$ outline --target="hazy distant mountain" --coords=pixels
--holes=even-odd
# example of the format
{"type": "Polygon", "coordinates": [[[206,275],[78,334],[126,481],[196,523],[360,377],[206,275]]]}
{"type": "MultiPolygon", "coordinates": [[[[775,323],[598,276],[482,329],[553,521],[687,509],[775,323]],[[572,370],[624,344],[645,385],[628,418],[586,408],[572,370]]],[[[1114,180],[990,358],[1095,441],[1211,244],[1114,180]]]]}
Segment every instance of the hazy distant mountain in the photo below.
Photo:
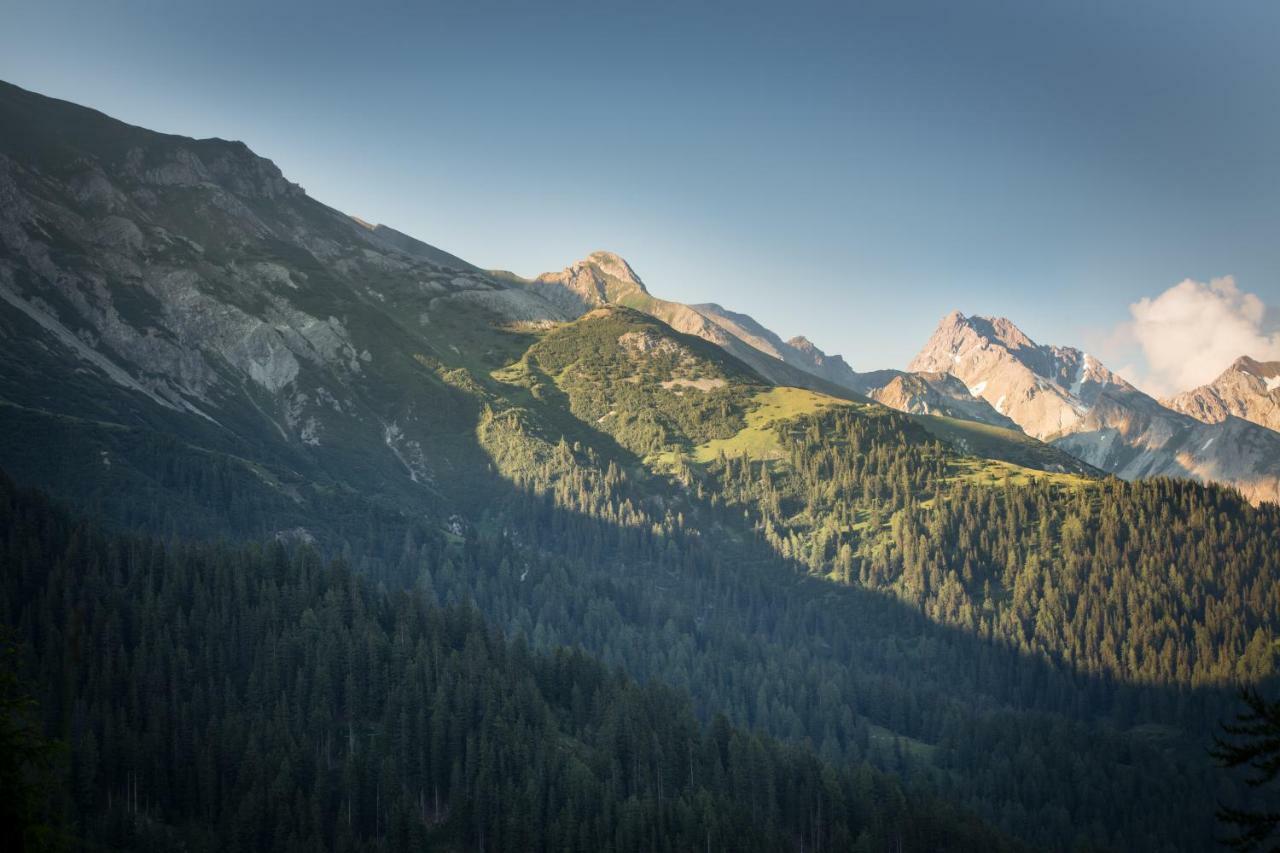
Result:
{"type": "Polygon", "coordinates": [[[1280,499],[1280,434],[1233,418],[1217,423],[1203,423],[1165,407],[1124,380],[1088,354],[1072,348],[1038,345],[1006,318],[966,317],[957,311],[945,316],[928,342],[909,366],[911,370],[948,372],[963,381],[973,396],[984,398],[1031,436],[1051,442],[1094,466],[1128,479],[1155,476],[1184,476],[1234,485],[1255,501],[1280,499]]]}
{"type": "Polygon", "coordinates": [[[748,315],[731,311],[716,303],[704,303],[691,306],[694,310],[707,317],[745,343],[790,365],[847,388],[858,390],[856,379],[857,375],[839,355],[827,355],[806,338],[798,336],[786,341],[748,315]]]}
{"type": "Polygon", "coordinates": [[[1207,423],[1219,423],[1231,416],[1249,421],[1272,430],[1280,430],[1280,361],[1260,362],[1245,356],[1238,359],[1213,382],[1162,401],[1165,406],[1207,423]]]}

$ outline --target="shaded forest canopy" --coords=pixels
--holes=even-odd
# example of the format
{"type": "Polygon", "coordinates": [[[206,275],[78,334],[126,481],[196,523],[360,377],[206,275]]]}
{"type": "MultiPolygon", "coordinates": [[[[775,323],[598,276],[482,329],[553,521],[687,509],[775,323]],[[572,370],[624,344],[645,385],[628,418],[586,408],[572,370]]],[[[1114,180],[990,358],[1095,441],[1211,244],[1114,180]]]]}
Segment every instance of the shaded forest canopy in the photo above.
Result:
{"type": "Polygon", "coordinates": [[[575,651],[533,653],[523,641],[507,642],[469,608],[436,608],[414,593],[377,591],[338,560],[326,563],[310,548],[235,549],[110,535],[61,514],[36,493],[20,493],[0,476],[0,530],[5,564],[4,617],[21,628],[49,731],[70,745],[70,757],[43,817],[50,826],[66,822],[70,838],[93,838],[108,849],[313,850],[412,849],[439,843],[480,850],[743,850],[1014,849],[998,834],[934,798],[913,796],[865,762],[836,769],[809,750],[731,726],[722,714],[703,726],[679,691],[653,683],[641,685],[575,651]]]}

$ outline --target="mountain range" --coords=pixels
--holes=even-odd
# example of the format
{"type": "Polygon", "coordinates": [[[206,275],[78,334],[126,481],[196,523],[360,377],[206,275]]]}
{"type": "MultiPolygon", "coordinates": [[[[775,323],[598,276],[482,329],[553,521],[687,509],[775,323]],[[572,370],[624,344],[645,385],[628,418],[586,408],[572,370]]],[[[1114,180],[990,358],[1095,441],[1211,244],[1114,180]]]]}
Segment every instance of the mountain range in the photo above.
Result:
{"type": "Polygon", "coordinates": [[[654,298],[626,261],[610,252],[597,252],[558,273],[548,273],[521,283],[573,317],[600,305],[625,305],[653,315],[679,330],[714,342],[777,384],[816,387],[785,365],[898,410],[915,414],[940,415],[1019,431],[1060,448],[1090,466],[1129,479],[1157,476],[1178,476],[1233,485],[1253,501],[1280,499],[1280,365],[1258,363],[1244,356],[1214,383],[1163,403],[1141,392],[1088,354],[1074,348],[1038,345],[1006,318],[966,317],[957,311],[947,315],[905,371],[885,370],[857,373],[839,356],[828,356],[802,336],[787,341],[747,315],[728,310],[717,304],[684,305],[654,298]]]}
{"type": "Polygon", "coordinates": [[[109,544],[0,480],[0,517],[23,570],[5,576],[0,615],[23,631],[50,679],[38,689],[50,730],[73,739],[74,810],[88,825],[202,849],[316,830],[345,806],[347,818],[319,834],[377,847],[391,822],[457,850],[540,826],[566,849],[589,849],[617,822],[631,839],[699,838],[709,810],[671,791],[704,788],[795,849],[872,849],[924,813],[916,849],[962,849],[932,827],[982,825],[973,847],[1007,837],[1032,849],[1198,849],[1214,838],[1214,799],[1241,792],[1207,764],[1204,733],[1232,706],[1234,684],[1275,677],[1280,626],[1277,365],[1240,360],[1214,383],[1161,404],[1077,349],[1037,345],[1008,320],[949,314],[907,369],[865,371],[720,305],[659,299],[627,260],[605,251],[533,278],[478,267],[422,240],[324,206],[240,142],[172,136],[128,125],[91,110],[0,83],[0,470],[120,536],[109,544]],[[252,617],[254,678],[184,670],[208,625],[234,626],[252,617]],[[480,660],[507,674],[533,648],[537,653],[538,740],[485,739],[488,719],[524,726],[509,678],[472,678],[480,660]],[[628,680],[581,692],[614,672],[679,693],[696,734],[638,719],[628,680]],[[220,752],[188,755],[180,712],[216,704],[220,752]],[[554,798],[557,814],[511,814],[474,780],[506,780],[529,810],[554,798]],[[416,673],[448,713],[415,693],[384,706],[389,672],[416,673]],[[598,791],[590,835],[574,836],[569,786],[598,791]],[[199,762],[199,777],[170,802],[162,771],[175,756],[199,762]],[[458,799],[426,807],[425,763],[458,799]],[[478,615],[419,614],[404,593],[478,615]],[[117,814],[140,785],[156,808],[117,814]],[[146,690],[100,675],[99,667],[126,667],[146,690]],[[241,552],[181,543],[220,539],[249,544],[241,552]],[[565,773],[552,784],[524,775],[534,765],[565,773]],[[148,672],[153,633],[165,668],[148,672]],[[270,741],[281,748],[263,758],[249,746],[270,741]]]}
{"type": "MultiPolygon", "coordinates": [[[[715,304],[687,305],[654,297],[627,261],[610,252],[596,252],[562,270],[526,279],[501,271],[487,272],[413,237],[319,206],[241,144],[210,140],[162,153],[140,143],[145,132],[119,126],[104,161],[42,137],[38,111],[49,107],[11,89],[7,101],[17,135],[11,137],[3,174],[8,263],[0,268],[0,298],[27,323],[37,324],[117,386],[142,394],[171,413],[184,412],[223,426],[228,407],[269,419],[285,442],[331,451],[322,434],[379,423],[385,445],[425,478],[425,465],[399,422],[405,413],[354,414],[359,407],[339,385],[354,387],[377,354],[367,345],[357,349],[343,319],[354,300],[368,304],[401,335],[431,332],[433,308],[448,304],[447,314],[471,307],[509,322],[543,326],[564,322],[602,305],[627,306],[716,344],[774,384],[802,387],[855,400],[869,398],[906,413],[943,416],[1018,431],[1059,448],[1089,466],[1124,477],[1181,476],[1233,485],[1253,501],[1280,499],[1277,367],[1241,359],[1212,384],[1161,403],[1139,391],[1089,355],[1071,348],[1040,346],[1007,319],[947,315],[907,369],[860,372],[799,336],[786,341],[753,318],[715,304]],[[93,259],[92,268],[60,267],[53,258],[59,241],[93,259]],[[186,203],[187,234],[147,224],[186,203]],[[299,249],[326,264],[315,280],[288,260],[299,249]],[[60,181],[25,169],[22,155],[56,168],[60,181]],[[241,252],[249,238],[266,238],[266,251],[250,257],[241,252]],[[108,280],[132,283],[115,293],[103,284],[108,280]],[[403,278],[418,275],[407,292],[403,278]]],[[[437,334],[427,334],[426,350],[441,348],[437,334]]]]}

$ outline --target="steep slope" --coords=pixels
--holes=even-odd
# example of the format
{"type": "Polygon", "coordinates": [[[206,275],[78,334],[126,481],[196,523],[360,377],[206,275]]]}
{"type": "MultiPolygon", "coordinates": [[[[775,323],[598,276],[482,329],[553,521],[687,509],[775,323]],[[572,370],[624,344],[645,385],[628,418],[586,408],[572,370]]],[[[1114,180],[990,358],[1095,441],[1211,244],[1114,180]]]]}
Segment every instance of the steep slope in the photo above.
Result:
{"type": "Polygon", "coordinates": [[[659,457],[717,437],[730,435],[741,427],[744,407],[751,396],[769,383],[715,345],[699,337],[679,333],[649,315],[622,306],[607,305],[588,312],[576,321],[557,328],[533,345],[520,361],[494,374],[500,381],[531,390],[536,398],[548,399],[554,391],[565,394],[568,412],[585,425],[612,437],[625,449],[641,457],[659,457]]]}
{"type": "Polygon", "coordinates": [[[785,363],[845,388],[858,390],[857,375],[840,355],[828,356],[803,336],[798,336],[786,341],[748,315],[731,311],[715,303],[706,303],[689,306],[694,310],[706,317],[742,342],[785,363]]]}
{"type": "Polygon", "coordinates": [[[1156,476],[1183,476],[1233,485],[1253,500],[1280,500],[1280,435],[1242,421],[1205,424],[1163,406],[1122,379],[1086,353],[1067,347],[1039,346],[1006,318],[965,317],[958,310],[944,317],[928,342],[908,367],[913,371],[946,371],[964,382],[974,396],[981,396],[1030,435],[1051,442],[1092,465],[1128,479],[1156,476]]]}
{"type": "MultiPolygon", "coordinates": [[[[606,305],[552,331],[533,346],[520,362],[494,374],[499,379],[536,390],[550,381],[567,396],[570,411],[585,423],[612,436],[620,444],[662,470],[691,461],[707,462],[723,452],[731,455],[744,452],[760,458],[777,458],[783,454],[773,428],[781,421],[832,408],[872,413],[884,410],[843,396],[790,386],[774,386],[721,348],[698,336],[680,333],[648,314],[620,306],[606,305]]],[[[897,421],[904,430],[915,431],[915,424],[961,454],[1051,473],[1101,474],[1068,454],[1009,429],[947,419],[943,410],[897,421]]]]}
{"type": "Polygon", "coordinates": [[[1206,423],[1220,423],[1233,416],[1254,423],[1274,431],[1280,431],[1280,362],[1262,362],[1243,356],[1237,360],[1212,383],[1177,395],[1161,402],[1167,407],[1206,423]]]}
{"type": "Polygon", "coordinates": [[[470,272],[477,272],[478,268],[464,260],[415,238],[382,224],[372,224],[353,216],[352,220],[369,231],[384,243],[407,254],[426,260],[441,268],[470,272]]]}
{"type": "Polygon", "coordinates": [[[355,494],[367,495],[394,517],[439,505],[439,484],[469,465],[473,404],[447,373],[462,365],[491,370],[528,346],[524,335],[494,328],[495,310],[537,322],[563,319],[554,306],[386,229],[371,229],[307,197],[272,164],[234,141],[185,139],[128,126],[94,111],[0,84],[0,397],[9,427],[0,438],[0,461],[16,475],[115,512],[111,483],[124,480],[200,512],[211,530],[245,526],[257,533],[304,526],[322,504],[330,514],[355,494]],[[237,483],[237,502],[190,500],[219,479],[237,483]],[[75,442],[57,444],[73,430],[75,442]]]}

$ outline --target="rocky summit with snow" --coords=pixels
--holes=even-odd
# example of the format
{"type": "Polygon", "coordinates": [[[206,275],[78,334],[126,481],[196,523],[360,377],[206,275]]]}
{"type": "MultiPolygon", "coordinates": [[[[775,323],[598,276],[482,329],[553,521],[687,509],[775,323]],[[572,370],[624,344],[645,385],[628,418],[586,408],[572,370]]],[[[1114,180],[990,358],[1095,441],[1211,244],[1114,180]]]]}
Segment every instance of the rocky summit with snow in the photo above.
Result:
{"type": "Polygon", "coordinates": [[[1220,423],[1233,416],[1273,430],[1280,430],[1280,361],[1261,362],[1243,355],[1212,382],[1162,401],[1165,406],[1207,423],[1220,423]]]}
{"type": "MultiPolygon", "coordinates": [[[[1039,345],[1006,318],[967,317],[956,310],[942,319],[930,339],[909,366],[910,370],[947,372],[964,382],[972,395],[988,401],[997,412],[1010,418],[1025,434],[1051,443],[1094,466],[1127,479],[1157,476],[1182,476],[1234,485],[1253,500],[1280,500],[1280,434],[1255,423],[1229,418],[1199,420],[1163,404],[1134,387],[1088,354],[1074,348],[1039,345]]],[[[1255,382],[1265,390],[1265,378],[1255,382]]]]}

